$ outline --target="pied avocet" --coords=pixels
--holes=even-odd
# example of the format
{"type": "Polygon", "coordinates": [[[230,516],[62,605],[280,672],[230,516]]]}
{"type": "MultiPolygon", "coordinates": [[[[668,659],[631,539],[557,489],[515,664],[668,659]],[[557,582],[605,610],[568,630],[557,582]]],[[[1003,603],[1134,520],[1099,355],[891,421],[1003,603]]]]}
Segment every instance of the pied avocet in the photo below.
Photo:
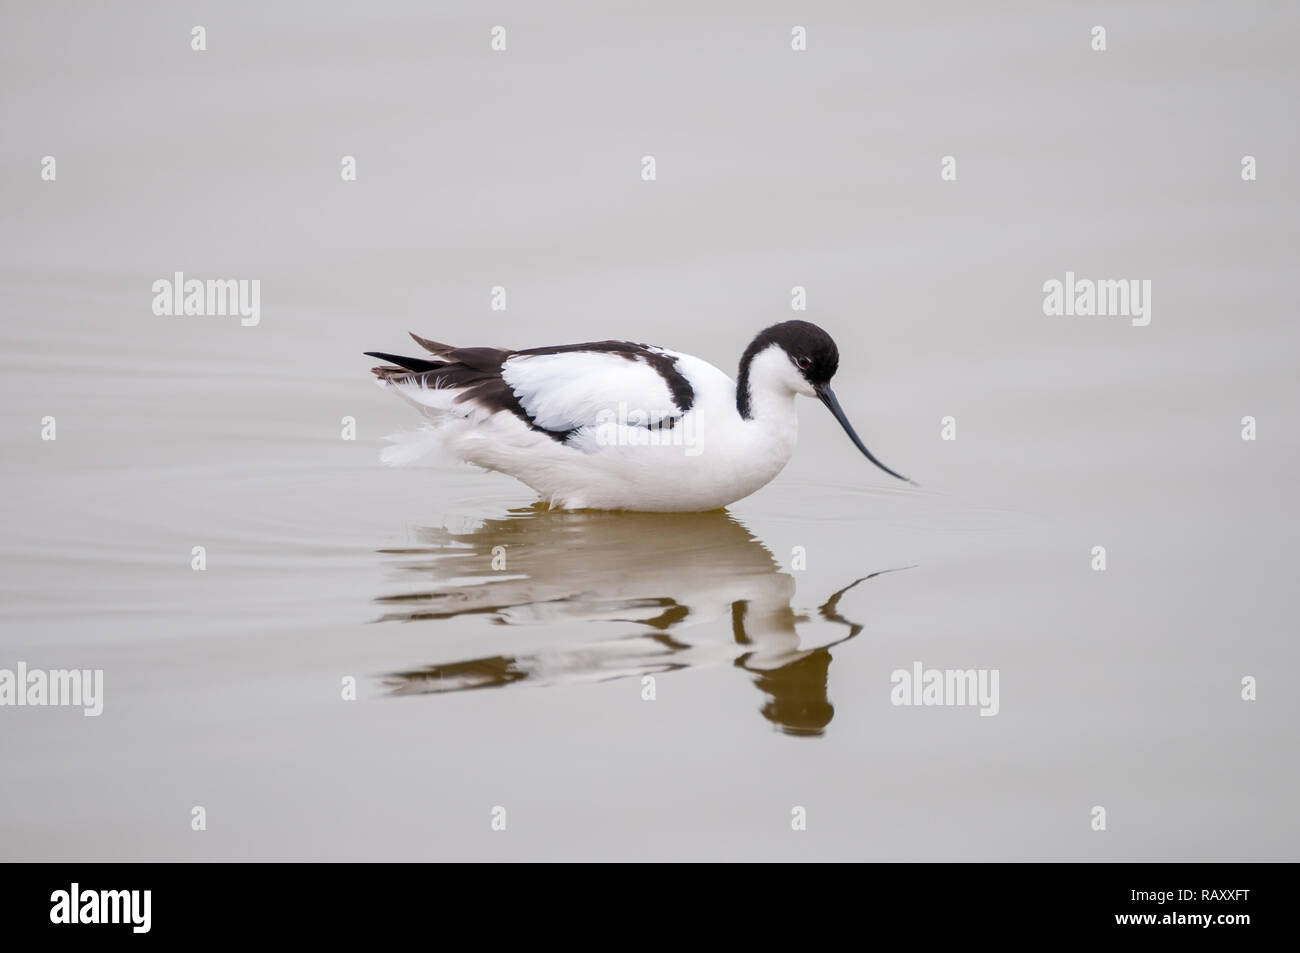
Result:
{"type": "Polygon", "coordinates": [[[405,357],[377,351],[366,354],[392,363],[372,369],[381,384],[417,406],[430,421],[423,431],[406,435],[385,451],[384,461],[398,466],[435,449],[464,461],[511,475],[536,491],[549,505],[567,509],[659,511],[705,511],[724,507],[771,482],[792,456],[797,438],[796,395],[815,397],[827,406],[860,451],[885,473],[907,480],[874,458],[851,426],[829,384],[839,365],[838,349],[826,331],[808,322],[792,319],[759,332],[741,356],[737,382],[703,359],[664,348],[618,340],[517,350],[489,347],[457,348],[411,335],[432,358],[405,357]]]}

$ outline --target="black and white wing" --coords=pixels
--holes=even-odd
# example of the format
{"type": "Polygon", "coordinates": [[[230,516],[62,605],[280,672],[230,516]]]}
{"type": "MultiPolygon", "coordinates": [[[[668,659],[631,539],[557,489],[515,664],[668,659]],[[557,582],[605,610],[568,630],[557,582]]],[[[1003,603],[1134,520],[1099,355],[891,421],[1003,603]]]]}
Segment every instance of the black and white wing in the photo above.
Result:
{"type": "Polygon", "coordinates": [[[470,416],[509,412],[531,427],[562,441],[581,429],[614,422],[631,426],[669,426],[693,407],[695,391],[679,367],[677,354],[657,347],[620,341],[608,341],[514,351],[500,348],[455,348],[412,335],[436,359],[408,358],[377,352],[367,352],[397,365],[374,368],[375,373],[414,402],[432,411],[470,416]]]}

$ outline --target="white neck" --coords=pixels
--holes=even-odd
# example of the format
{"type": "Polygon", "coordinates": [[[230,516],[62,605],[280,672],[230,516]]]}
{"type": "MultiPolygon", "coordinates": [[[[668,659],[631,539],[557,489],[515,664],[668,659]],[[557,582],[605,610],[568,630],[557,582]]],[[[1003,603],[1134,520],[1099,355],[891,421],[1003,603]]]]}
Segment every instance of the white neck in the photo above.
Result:
{"type": "Polygon", "coordinates": [[[765,428],[788,429],[793,433],[797,426],[795,398],[800,393],[812,393],[812,388],[794,367],[785,351],[777,345],[773,345],[754,355],[750,362],[747,378],[742,385],[748,388],[749,402],[749,419],[762,424],[765,428]]]}
{"type": "Polygon", "coordinates": [[[756,387],[751,381],[750,412],[750,420],[765,429],[786,430],[793,434],[797,431],[796,395],[794,391],[756,387]]]}

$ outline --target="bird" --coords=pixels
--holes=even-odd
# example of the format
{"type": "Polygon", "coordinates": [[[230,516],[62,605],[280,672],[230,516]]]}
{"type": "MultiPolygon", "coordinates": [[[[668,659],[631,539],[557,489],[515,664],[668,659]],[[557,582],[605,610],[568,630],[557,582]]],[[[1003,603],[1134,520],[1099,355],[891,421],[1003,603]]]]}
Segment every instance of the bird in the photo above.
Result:
{"type": "Polygon", "coordinates": [[[916,484],[877,459],[857,435],[830,385],[839,365],[839,350],[828,332],[808,321],[788,320],[761,330],[743,351],[736,381],[710,363],[692,355],[657,346],[614,340],[516,350],[496,347],[455,347],[410,334],[428,357],[407,357],[375,350],[364,354],[389,363],[372,368],[379,384],[414,405],[428,420],[421,430],[396,436],[381,457],[386,464],[404,465],[433,452],[512,476],[532,489],[551,509],[659,512],[702,512],[721,509],[754,493],[775,478],[794,454],[797,437],[796,396],[814,397],[827,407],[863,456],[894,478],[916,484]]]}

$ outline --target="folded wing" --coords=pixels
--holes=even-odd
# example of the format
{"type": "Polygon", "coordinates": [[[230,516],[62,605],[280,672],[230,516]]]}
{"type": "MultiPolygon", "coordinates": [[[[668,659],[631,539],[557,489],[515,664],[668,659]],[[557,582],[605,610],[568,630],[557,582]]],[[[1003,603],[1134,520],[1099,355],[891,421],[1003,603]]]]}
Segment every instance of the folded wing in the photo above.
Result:
{"type": "Polygon", "coordinates": [[[682,416],[694,400],[689,385],[676,369],[676,358],[662,351],[621,342],[603,342],[580,349],[519,352],[504,362],[502,376],[534,423],[547,430],[565,432],[611,423],[629,426],[661,426],[682,416]]]}
{"type": "Polygon", "coordinates": [[[641,427],[670,426],[694,405],[695,392],[678,366],[678,355],[663,349],[629,342],[608,341],[516,351],[500,348],[457,348],[411,335],[435,359],[411,358],[378,352],[367,352],[393,364],[374,368],[374,373],[413,402],[435,412],[469,416],[509,412],[533,429],[547,433],[561,442],[584,428],[610,425],[641,427]]]}

